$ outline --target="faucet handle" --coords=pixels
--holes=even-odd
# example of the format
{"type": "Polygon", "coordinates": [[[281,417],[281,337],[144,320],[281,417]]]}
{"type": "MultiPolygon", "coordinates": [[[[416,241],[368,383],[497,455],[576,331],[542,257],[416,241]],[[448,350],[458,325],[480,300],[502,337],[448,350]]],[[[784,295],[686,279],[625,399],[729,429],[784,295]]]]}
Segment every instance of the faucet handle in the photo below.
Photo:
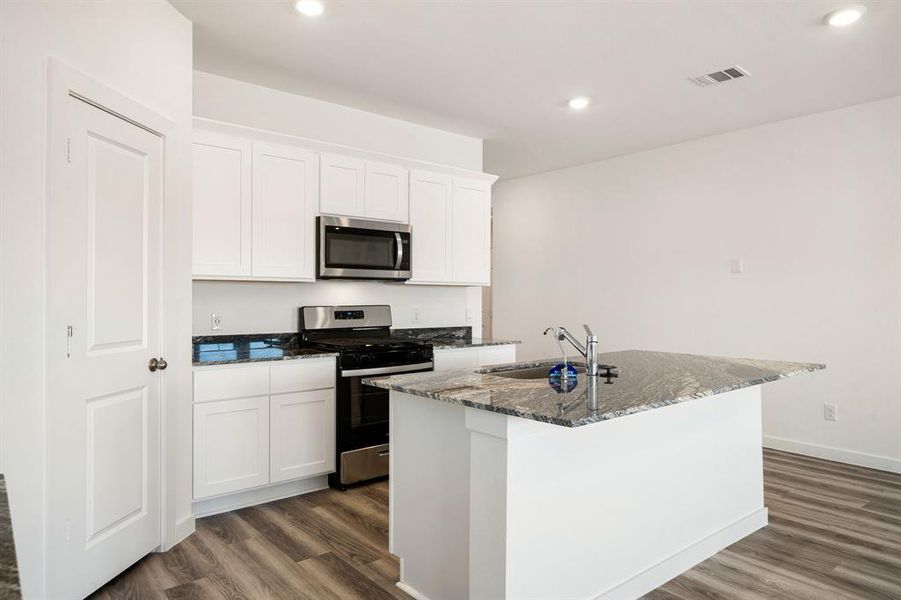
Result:
{"type": "Polygon", "coordinates": [[[584,330],[585,328],[586,333],[589,338],[596,338],[592,331],[587,324],[583,324],[584,330]]]}

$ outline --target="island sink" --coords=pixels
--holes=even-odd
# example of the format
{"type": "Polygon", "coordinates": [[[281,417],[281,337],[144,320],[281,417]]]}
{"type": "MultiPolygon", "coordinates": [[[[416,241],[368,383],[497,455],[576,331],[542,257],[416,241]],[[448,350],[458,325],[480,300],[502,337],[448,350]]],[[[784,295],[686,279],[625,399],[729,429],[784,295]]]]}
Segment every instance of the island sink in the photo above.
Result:
{"type": "Polygon", "coordinates": [[[768,523],[767,510],[764,506],[760,384],[818,369],[823,365],[628,350],[601,355],[599,362],[618,366],[619,377],[609,386],[603,377],[588,377],[582,364],[574,385],[554,385],[546,379],[552,360],[475,369],[419,373],[364,380],[365,384],[390,389],[389,550],[400,558],[400,587],[418,599],[636,599],[768,523]]]}

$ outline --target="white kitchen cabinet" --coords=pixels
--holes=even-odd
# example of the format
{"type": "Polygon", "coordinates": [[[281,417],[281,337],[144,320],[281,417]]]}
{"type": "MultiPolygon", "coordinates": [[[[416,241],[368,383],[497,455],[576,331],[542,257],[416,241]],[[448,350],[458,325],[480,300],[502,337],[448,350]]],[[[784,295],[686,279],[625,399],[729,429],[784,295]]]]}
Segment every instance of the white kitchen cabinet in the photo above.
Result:
{"type": "Polygon", "coordinates": [[[232,492],[269,483],[269,397],[256,397],[194,404],[194,498],[202,498],[232,492]]]}
{"type": "Polygon", "coordinates": [[[440,371],[458,369],[477,368],[485,366],[516,362],[516,350],[515,345],[503,345],[501,346],[491,346],[445,349],[435,349],[434,354],[434,371],[440,371]]]}
{"type": "Polygon", "coordinates": [[[364,195],[365,161],[361,159],[337,154],[322,154],[321,158],[320,213],[357,217],[364,217],[364,195]]]}
{"type": "Polygon", "coordinates": [[[251,275],[251,190],[252,170],[251,143],[243,138],[199,131],[194,134],[193,151],[193,272],[195,276],[246,278],[251,275]]]}
{"type": "Polygon", "coordinates": [[[453,183],[452,224],[452,278],[455,283],[478,285],[490,285],[490,234],[491,212],[491,186],[486,182],[460,178],[454,178],[453,183]]]}
{"type": "Polygon", "coordinates": [[[318,390],[282,394],[271,396],[270,403],[270,479],[272,483],[330,472],[335,470],[335,389],[331,388],[318,390]]]}
{"type": "Polygon", "coordinates": [[[409,222],[409,175],[407,170],[397,165],[367,161],[365,167],[364,204],[364,216],[369,219],[403,222],[409,222]]]}
{"type": "Polygon", "coordinates": [[[452,281],[452,233],[451,229],[453,216],[452,203],[453,186],[452,177],[443,174],[416,170],[410,174],[410,221],[412,228],[412,283],[448,283],[452,281]]]}
{"type": "Polygon", "coordinates": [[[315,220],[318,184],[318,155],[302,148],[254,142],[253,148],[252,241],[252,276],[259,278],[280,278],[310,281],[315,280],[315,220]]]}

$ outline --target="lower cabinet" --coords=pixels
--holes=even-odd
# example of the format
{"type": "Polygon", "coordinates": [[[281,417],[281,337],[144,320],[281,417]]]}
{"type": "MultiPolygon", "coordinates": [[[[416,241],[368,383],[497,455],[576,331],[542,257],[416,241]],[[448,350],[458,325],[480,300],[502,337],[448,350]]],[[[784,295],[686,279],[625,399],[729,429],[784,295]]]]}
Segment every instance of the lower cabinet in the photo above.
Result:
{"type": "Polygon", "coordinates": [[[335,469],[335,389],[326,389],[277,395],[270,398],[270,438],[269,479],[272,483],[330,472],[335,469]]]}
{"type": "Polygon", "coordinates": [[[257,397],[196,404],[194,409],[194,497],[206,497],[258,486],[269,483],[270,401],[268,397],[257,397]]]}
{"type": "Polygon", "coordinates": [[[441,349],[434,350],[434,370],[438,371],[458,369],[477,368],[492,365],[516,362],[516,345],[502,345],[500,346],[487,346],[467,348],[441,349]]]}
{"type": "Polygon", "coordinates": [[[200,368],[194,371],[194,500],[202,499],[292,480],[330,473],[335,470],[335,358],[324,358],[269,365],[242,365],[200,368]],[[235,398],[236,393],[248,396],[235,398]]]}

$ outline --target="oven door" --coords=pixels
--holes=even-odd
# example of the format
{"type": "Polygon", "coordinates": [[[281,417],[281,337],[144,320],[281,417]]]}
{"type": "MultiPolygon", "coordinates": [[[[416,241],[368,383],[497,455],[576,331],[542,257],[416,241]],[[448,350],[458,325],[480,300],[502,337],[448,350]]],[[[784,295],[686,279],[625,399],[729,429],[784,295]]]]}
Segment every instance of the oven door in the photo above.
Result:
{"type": "Polygon", "coordinates": [[[411,229],[409,225],[335,217],[321,216],[319,220],[318,233],[318,277],[325,279],[362,279],[405,280],[411,278],[411,229]]]}
{"type": "Polygon", "coordinates": [[[360,369],[340,372],[337,394],[337,448],[338,476],[341,486],[388,475],[389,435],[389,390],[363,385],[362,380],[367,377],[382,375],[429,371],[433,369],[432,360],[414,365],[405,365],[368,369],[360,369]]]}

